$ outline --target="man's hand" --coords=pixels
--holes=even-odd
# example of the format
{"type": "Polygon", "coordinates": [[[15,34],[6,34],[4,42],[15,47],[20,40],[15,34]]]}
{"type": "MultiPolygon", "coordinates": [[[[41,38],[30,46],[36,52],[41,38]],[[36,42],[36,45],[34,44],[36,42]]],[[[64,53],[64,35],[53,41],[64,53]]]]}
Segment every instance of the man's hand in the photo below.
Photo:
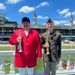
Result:
{"type": "Polygon", "coordinates": [[[42,46],[46,47],[49,47],[49,43],[46,43],[42,46]]]}
{"type": "Polygon", "coordinates": [[[60,61],[60,57],[58,60],[58,65],[60,61]]]}
{"type": "Polygon", "coordinates": [[[22,37],[20,36],[17,38],[17,42],[21,42],[22,41],[22,37]]]}

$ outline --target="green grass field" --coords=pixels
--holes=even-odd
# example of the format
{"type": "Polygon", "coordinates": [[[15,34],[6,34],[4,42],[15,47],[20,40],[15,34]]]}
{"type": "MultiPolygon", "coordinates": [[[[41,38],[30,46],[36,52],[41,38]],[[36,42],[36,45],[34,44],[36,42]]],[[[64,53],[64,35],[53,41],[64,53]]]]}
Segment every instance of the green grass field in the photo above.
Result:
{"type": "MultiPolygon", "coordinates": [[[[6,46],[8,47],[4,46],[6,47],[1,46],[3,47],[0,46],[0,51],[8,51],[15,50],[15,49],[14,45],[13,47],[6,46]]],[[[75,46],[63,46],[60,48],[65,49],[72,49],[70,48],[75,49],[75,46]]]]}
{"type": "MultiPolygon", "coordinates": [[[[7,50],[11,51],[11,47],[0,47],[0,51],[9,51],[7,50]]],[[[38,64],[37,69],[39,71],[43,70],[42,69],[42,59],[41,59],[38,64]]],[[[75,46],[69,47],[71,46],[62,46],[62,49],[72,49],[70,48],[75,49],[75,46]]],[[[6,67],[5,68],[5,72],[8,73],[9,73],[10,69],[10,65],[6,67]]],[[[4,60],[5,63],[11,62],[10,61],[9,57],[5,57],[4,60]]],[[[74,61],[74,55],[73,56],[72,54],[70,59],[72,64],[74,61]]],[[[63,55],[63,59],[66,60],[66,55],[63,55]]],[[[17,70],[19,69],[15,68],[16,73],[19,71],[17,70]]],[[[12,47],[12,50],[15,50],[15,47],[12,47]]]]}

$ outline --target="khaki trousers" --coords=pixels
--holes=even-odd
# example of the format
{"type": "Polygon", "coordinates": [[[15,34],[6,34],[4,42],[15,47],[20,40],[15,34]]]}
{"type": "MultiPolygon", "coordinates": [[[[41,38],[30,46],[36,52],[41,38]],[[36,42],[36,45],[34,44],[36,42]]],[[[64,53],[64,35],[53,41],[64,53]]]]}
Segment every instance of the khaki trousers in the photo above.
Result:
{"type": "Polygon", "coordinates": [[[57,63],[55,62],[44,62],[44,75],[56,75],[56,69],[57,63]]]}

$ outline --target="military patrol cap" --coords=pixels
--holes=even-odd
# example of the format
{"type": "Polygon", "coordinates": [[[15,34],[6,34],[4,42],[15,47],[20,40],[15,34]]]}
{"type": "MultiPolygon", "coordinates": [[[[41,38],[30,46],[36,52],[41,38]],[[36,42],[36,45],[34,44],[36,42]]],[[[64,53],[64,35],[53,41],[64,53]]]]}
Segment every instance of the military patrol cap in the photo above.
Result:
{"type": "Polygon", "coordinates": [[[27,21],[28,22],[30,23],[30,19],[27,17],[23,17],[22,19],[22,23],[27,21]]]}
{"type": "Polygon", "coordinates": [[[54,23],[52,20],[52,19],[49,18],[46,23],[54,23]]]}

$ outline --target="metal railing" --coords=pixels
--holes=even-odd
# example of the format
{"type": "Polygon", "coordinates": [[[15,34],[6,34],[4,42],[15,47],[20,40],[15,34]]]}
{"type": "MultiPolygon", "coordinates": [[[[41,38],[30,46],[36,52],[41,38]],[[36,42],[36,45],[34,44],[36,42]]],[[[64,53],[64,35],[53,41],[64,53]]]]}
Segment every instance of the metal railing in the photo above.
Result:
{"type": "MultiPolygon", "coordinates": [[[[56,73],[57,73],[57,75],[61,75],[62,74],[62,75],[68,75],[68,74],[71,74],[72,75],[72,74],[75,74],[75,49],[62,49],[62,56],[58,65],[57,65],[57,70],[56,73]],[[62,64],[65,57],[66,65],[65,68],[63,66],[62,64]],[[73,64],[73,68],[71,68],[71,59],[73,64]],[[67,68],[65,69],[65,68],[67,68]],[[65,56],[64,55],[65,55],[65,56]],[[64,56],[64,57],[63,56],[64,56]],[[72,57],[71,56],[72,56],[72,57]]],[[[4,63],[4,57],[8,56],[10,58],[10,70],[9,70],[9,75],[16,75],[15,70],[14,70],[14,51],[13,50],[12,51],[10,50],[10,51],[0,51],[0,75],[5,75],[5,70],[4,69],[5,69],[5,66],[4,66],[5,63],[4,63]]],[[[42,64],[42,70],[40,72],[39,71],[37,71],[37,75],[39,72],[41,74],[44,75],[44,67],[43,67],[43,63],[41,63],[42,64]]],[[[12,46],[11,46],[12,47],[12,46]]],[[[12,49],[12,48],[11,49],[12,49]]]]}

